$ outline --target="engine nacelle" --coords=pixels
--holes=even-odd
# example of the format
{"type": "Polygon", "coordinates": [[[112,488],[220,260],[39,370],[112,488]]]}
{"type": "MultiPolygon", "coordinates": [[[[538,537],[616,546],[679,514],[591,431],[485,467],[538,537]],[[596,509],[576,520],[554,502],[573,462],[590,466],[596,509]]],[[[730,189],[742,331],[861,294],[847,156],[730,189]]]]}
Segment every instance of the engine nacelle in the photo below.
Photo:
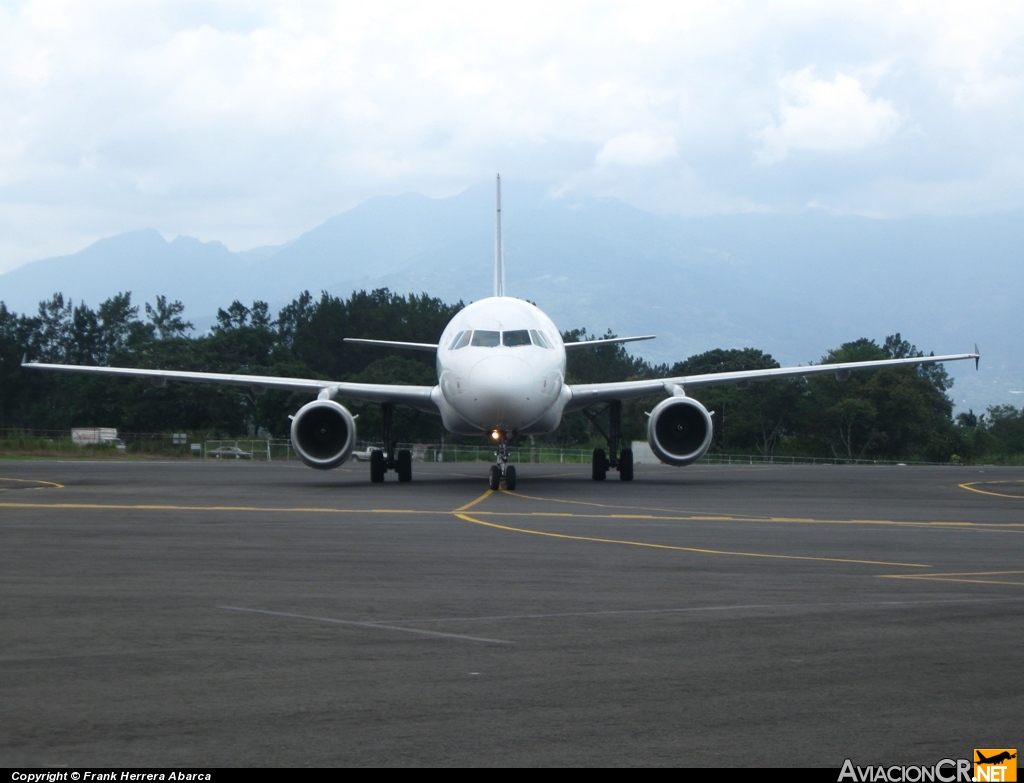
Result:
{"type": "Polygon", "coordinates": [[[701,403],[688,397],[671,397],[658,404],[650,414],[648,421],[648,441],[653,452],[661,461],[674,466],[684,466],[699,460],[710,448],[713,430],[711,416],[701,403]]]}
{"type": "Polygon", "coordinates": [[[352,453],[356,440],[356,427],[354,418],[346,408],[336,402],[328,400],[318,400],[306,404],[291,419],[291,438],[292,446],[306,465],[316,469],[327,470],[340,466],[352,453]]]}

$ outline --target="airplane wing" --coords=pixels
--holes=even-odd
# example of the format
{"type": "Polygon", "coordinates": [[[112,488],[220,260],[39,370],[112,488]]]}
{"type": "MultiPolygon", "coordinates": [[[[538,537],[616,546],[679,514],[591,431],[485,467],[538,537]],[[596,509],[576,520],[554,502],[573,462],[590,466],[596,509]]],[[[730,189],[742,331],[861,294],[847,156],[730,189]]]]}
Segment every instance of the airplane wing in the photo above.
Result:
{"type": "Polygon", "coordinates": [[[109,367],[69,365],[28,362],[23,360],[22,367],[29,369],[38,369],[146,379],[159,387],[165,386],[168,380],[248,387],[256,394],[261,394],[267,390],[304,391],[328,399],[339,397],[367,402],[403,405],[437,415],[440,411],[431,396],[435,386],[410,386],[383,384],[370,384],[269,376],[109,367]]]}
{"type": "Polygon", "coordinates": [[[684,390],[730,384],[743,385],[755,381],[833,373],[843,380],[853,371],[899,366],[928,364],[969,359],[979,360],[980,356],[974,353],[841,363],[716,373],[648,380],[587,384],[577,384],[570,387],[572,398],[565,408],[566,412],[578,410],[595,404],[662,394],[676,395],[676,389],[684,390]]]}
{"type": "Polygon", "coordinates": [[[641,336],[620,337],[610,338],[604,338],[564,343],[565,350],[574,349],[584,347],[592,347],[605,345],[618,344],[655,339],[656,335],[645,335],[641,336]]]}
{"type": "Polygon", "coordinates": [[[343,342],[350,343],[374,346],[418,350],[432,352],[437,352],[438,344],[381,340],[357,338],[343,338],[343,342]]]}

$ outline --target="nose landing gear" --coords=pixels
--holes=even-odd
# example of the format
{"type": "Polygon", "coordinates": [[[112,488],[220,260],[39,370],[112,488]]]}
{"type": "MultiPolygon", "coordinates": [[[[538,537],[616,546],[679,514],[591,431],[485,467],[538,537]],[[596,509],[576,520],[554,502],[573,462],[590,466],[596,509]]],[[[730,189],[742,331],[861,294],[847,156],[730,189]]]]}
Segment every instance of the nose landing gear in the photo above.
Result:
{"type": "Polygon", "coordinates": [[[492,439],[496,441],[498,447],[496,464],[491,467],[489,473],[489,488],[497,491],[504,480],[506,490],[512,491],[516,488],[516,471],[514,466],[508,464],[508,444],[515,434],[496,430],[491,433],[492,439]]]}

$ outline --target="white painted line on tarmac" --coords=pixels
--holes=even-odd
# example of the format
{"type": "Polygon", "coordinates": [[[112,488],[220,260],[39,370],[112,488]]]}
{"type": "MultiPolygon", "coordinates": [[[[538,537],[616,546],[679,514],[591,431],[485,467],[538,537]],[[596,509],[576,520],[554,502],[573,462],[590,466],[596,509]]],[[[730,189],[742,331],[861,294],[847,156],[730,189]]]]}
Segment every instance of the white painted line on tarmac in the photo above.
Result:
{"type": "Polygon", "coordinates": [[[217,606],[222,610],[243,612],[268,615],[340,625],[396,631],[434,637],[456,639],[490,644],[511,645],[510,641],[425,630],[421,629],[367,621],[352,621],[333,618],[244,607],[226,606],[217,606]]]}

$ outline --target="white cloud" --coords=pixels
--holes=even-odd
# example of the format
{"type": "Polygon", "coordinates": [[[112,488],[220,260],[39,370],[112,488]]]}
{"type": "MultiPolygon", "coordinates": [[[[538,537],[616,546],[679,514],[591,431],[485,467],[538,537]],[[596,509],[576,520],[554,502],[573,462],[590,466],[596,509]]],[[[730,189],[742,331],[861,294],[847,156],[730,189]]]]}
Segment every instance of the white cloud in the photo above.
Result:
{"type": "Polygon", "coordinates": [[[647,166],[660,163],[677,155],[677,145],[672,137],[664,134],[636,131],[618,135],[604,144],[597,156],[596,161],[599,166],[647,166]]]}
{"type": "MultiPolygon", "coordinates": [[[[444,196],[494,176],[549,181],[554,191],[621,196],[638,205],[689,212],[800,208],[815,199],[843,209],[887,212],[890,204],[872,183],[899,180],[921,195],[936,178],[964,184],[950,191],[948,209],[957,209],[956,193],[975,193],[962,207],[975,209],[996,162],[1015,153],[1024,124],[1024,16],[1013,5],[868,1],[853,4],[787,0],[713,3],[541,2],[526,0],[514,9],[459,2],[433,4],[336,2],[132,0],[27,0],[0,8],[0,271],[48,252],[66,252],[81,240],[144,227],[224,241],[237,248],[282,241],[375,194],[411,191],[444,196]],[[856,158],[857,167],[837,168],[837,162],[856,158]]],[[[1001,180],[988,197],[993,204],[1020,203],[1024,183],[1001,180]]],[[[934,209],[934,201],[924,198],[901,205],[905,211],[934,209]]]]}
{"type": "Polygon", "coordinates": [[[781,97],[776,119],[756,133],[762,144],[756,157],[762,163],[774,163],[785,159],[792,151],[799,150],[833,153],[848,153],[881,143],[891,138],[900,126],[901,117],[889,100],[869,97],[856,78],[840,73],[831,81],[815,78],[813,68],[806,68],[779,79],[781,97]]]}
{"type": "Polygon", "coordinates": [[[1014,102],[1019,108],[1024,67],[1024,4],[995,0],[966,4],[952,0],[924,4],[919,10],[919,21],[928,38],[920,59],[942,93],[959,109],[968,109],[998,102],[1014,102]]]}

